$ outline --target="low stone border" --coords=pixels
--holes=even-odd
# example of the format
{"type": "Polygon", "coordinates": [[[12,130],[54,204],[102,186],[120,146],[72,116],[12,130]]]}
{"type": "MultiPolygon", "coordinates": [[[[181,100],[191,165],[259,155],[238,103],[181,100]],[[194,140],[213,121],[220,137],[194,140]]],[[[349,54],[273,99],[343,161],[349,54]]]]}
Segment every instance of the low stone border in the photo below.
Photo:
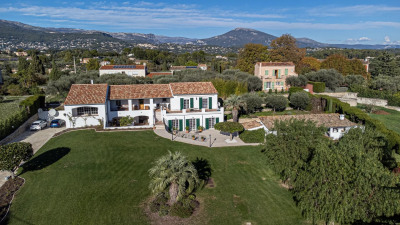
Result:
{"type": "Polygon", "coordinates": [[[95,130],[95,132],[115,132],[132,131],[138,131],[153,130],[153,128],[135,128],[117,129],[100,129],[96,127],[86,127],[82,128],[69,128],[56,133],[52,136],[55,137],[60,136],[60,135],[74,131],[85,130],[95,130]]]}

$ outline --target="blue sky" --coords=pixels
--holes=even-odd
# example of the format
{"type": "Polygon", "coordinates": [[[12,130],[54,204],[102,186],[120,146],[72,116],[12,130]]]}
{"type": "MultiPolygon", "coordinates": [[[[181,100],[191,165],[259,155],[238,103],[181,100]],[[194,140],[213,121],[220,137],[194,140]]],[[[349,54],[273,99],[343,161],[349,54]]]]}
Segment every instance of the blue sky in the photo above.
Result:
{"type": "Polygon", "coordinates": [[[277,0],[241,1],[212,0],[192,1],[171,0],[154,2],[148,1],[132,1],[128,0],[112,1],[56,0],[49,1],[39,0],[17,0],[9,1],[1,0],[0,11],[0,19],[16,21],[35,26],[50,27],[61,27],[120,32],[154,33],[159,35],[176,36],[195,38],[205,38],[221,34],[238,27],[253,28],[277,36],[288,33],[296,37],[307,37],[323,43],[374,44],[400,44],[400,0],[373,1],[367,0],[360,1],[356,0],[319,1],[315,0],[302,1],[277,0]]]}

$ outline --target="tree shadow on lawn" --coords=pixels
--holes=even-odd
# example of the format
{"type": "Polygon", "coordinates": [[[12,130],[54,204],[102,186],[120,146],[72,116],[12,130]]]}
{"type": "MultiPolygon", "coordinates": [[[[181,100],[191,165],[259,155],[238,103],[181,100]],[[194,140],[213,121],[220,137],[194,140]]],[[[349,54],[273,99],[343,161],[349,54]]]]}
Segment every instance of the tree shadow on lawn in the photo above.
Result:
{"type": "Polygon", "coordinates": [[[21,175],[26,172],[31,171],[40,170],[50,165],[51,165],[59,160],[70,152],[70,148],[64,147],[59,147],[61,148],[56,148],[45,152],[22,165],[23,169],[19,175],[21,175]]]}
{"type": "Polygon", "coordinates": [[[193,166],[194,166],[198,173],[199,178],[203,181],[202,187],[204,187],[207,183],[212,174],[212,171],[211,166],[208,161],[208,160],[201,158],[196,158],[196,160],[194,161],[192,161],[193,166]]]}
{"type": "Polygon", "coordinates": [[[5,225],[9,224],[9,221],[11,217],[15,220],[23,224],[30,225],[36,225],[24,219],[14,215],[10,212],[9,212],[4,219],[0,224],[1,225],[5,225]]]}

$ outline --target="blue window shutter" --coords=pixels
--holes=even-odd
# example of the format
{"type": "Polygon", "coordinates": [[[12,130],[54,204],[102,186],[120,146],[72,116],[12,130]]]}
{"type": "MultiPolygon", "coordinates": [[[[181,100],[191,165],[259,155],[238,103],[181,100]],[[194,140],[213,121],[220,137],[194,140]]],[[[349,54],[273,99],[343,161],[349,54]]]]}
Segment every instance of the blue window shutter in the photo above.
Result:
{"type": "Polygon", "coordinates": [[[267,89],[267,82],[264,82],[264,89],[267,89]]]}
{"type": "Polygon", "coordinates": [[[202,97],[200,97],[199,100],[199,109],[202,109],[202,97]]]}
{"type": "Polygon", "coordinates": [[[216,123],[219,123],[219,117],[216,118],[216,123]]]}
{"type": "Polygon", "coordinates": [[[281,70],[279,68],[278,73],[278,78],[281,78],[281,70]]]}
{"type": "Polygon", "coordinates": [[[186,119],[186,127],[189,127],[189,119],[186,119]]]}
{"type": "Polygon", "coordinates": [[[182,98],[180,98],[180,110],[182,110],[184,105],[184,99],[182,98]]]}
{"type": "Polygon", "coordinates": [[[179,131],[183,131],[183,120],[181,120],[183,119],[179,120],[179,131]]]}
{"type": "Polygon", "coordinates": [[[265,75],[268,76],[269,74],[268,75],[268,70],[265,70],[265,75]]]}
{"type": "Polygon", "coordinates": [[[209,109],[212,109],[212,97],[209,97],[209,103],[208,101],[209,107],[209,109]]]}
{"type": "Polygon", "coordinates": [[[196,127],[200,126],[200,119],[196,119],[196,127]]]}
{"type": "Polygon", "coordinates": [[[190,98],[190,108],[194,108],[194,99],[192,98],[190,98]]]}
{"type": "Polygon", "coordinates": [[[288,69],[285,69],[285,75],[288,75],[288,69]]]}
{"type": "Polygon", "coordinates": [[[206,120],[206,129],[209,129],[209,119],[208,118],[204,119],[206,120]]]}

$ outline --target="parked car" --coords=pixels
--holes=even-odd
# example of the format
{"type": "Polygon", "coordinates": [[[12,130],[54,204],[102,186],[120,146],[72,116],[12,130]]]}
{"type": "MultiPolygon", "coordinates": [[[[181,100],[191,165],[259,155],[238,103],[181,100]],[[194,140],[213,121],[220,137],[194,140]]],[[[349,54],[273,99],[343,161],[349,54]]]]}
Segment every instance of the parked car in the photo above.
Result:
{"type": "Polygon", "coordinates": [[[31,124],[30,129],[32,131],[36,130],[40,130],[46,127],[47,126],[47,122],[42,120],[38,120],[36,121],[35,121],[31,124]]]}
{"type": "Polygon", "coordinates": [[[65,123],[65,121],[60,119],[54,119],[56,120],[52,120],[50,126],[52,128],[57,128],[62,127],[65,123]]]}

